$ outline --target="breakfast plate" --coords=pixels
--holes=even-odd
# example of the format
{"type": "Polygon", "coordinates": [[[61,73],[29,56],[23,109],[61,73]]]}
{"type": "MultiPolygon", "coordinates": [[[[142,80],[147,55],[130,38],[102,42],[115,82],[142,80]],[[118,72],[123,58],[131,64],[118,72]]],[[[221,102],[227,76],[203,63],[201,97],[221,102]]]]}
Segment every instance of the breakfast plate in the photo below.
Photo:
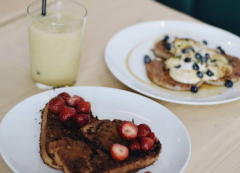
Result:
{"type": "Polygon", "coordinates": [[[240,99],[240,82],[235,83],[232,88],[227,88],[224,86],[214,86],[204,85],[200,87],[198,93],[192,93],[188,91],[176,91],[163,88],[152,83],[149,79],[146,73],[146,68],[144,62],[144,55],[156,56],[150,51],[154,48],[154,43],[164,38],[165,35],[173,35],[182,38],[190,38],[200,42],[206,40],[209,48],[215,49],[219,46],[224,49],[226,53],[233,56],[240,57],[240,40],[238,36],[218,28],[204,24],[181,21],[165,21],[154,21],[137,24],[124,29],[111,38],[105,50],[105,60],[108,67],[115,77],[119,79],[123,83],[129,87],[141,93],[154,98],[175,103],[195,105],[206,105],[226,103],[240,99]]]}
{"type": "Polygon", "coordinates": [[[158,159],[154,164],[139,171],[141,173],[148,171],[152,172],[171,173],[182,173],[190,158],[191,146],[188,133],[181,121],[171,112],[156,102],[142,96],[129,92],[121,90],[101,87],[68,87],[44,92],[30,97],[24,100],[12,108],[5,116],[0,125],[0,151],[3,158],[9,167],[16,173],[40,173],[44,172],[53,173],[59,173],[63,171],[53,169],[44,164],[39,153],[39,142],[41,118],[41,114],[40,110],[44,108],[45,104],[52,98],[62,92],[67,92],[71,95],[77,94],[83,97],[87,100],[91,102],[93,114],[98,116],[101,119],[108,119],[112,120],[116,118],[124,120],[134,120],[136,124],[147,123],[152,129],[162,144],[162,150],[158,159]]]}

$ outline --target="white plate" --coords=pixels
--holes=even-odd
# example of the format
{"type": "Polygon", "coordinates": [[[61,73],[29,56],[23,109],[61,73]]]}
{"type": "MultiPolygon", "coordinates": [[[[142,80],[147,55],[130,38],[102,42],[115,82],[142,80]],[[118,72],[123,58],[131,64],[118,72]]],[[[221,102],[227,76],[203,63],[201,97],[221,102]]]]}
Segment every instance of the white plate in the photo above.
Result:
{"type": "Polygon", "coordinates": [[[33,96],[19,103],[8,112],[2,121],[0,127],[0,151],[4,160],[13,171],[17,173],[60,173],[61,171],[55,170],[45,165],[42,160],[39,153],[39,142],[41,115],[39,111],[52,98],[64,91],[72,95],[76,94],[91,102],[93,114],[98,116],[101,119],[113,119],[132,120],[133,117],[136,124],[145,123],[150,126],[160,140],[163,147],[159,159],[152,165],[138,172],[144,173],[146,171],[166,173],[181,173],[186,166],[190,156],[191,146],[189,136],[184,126],[174,114],[156,102],[142,96],[129,92],[121,90],[101,87],[72,87],[70,88],[65,88],[47,91],[33,96]]]}
{"type": "Polygon", "coordinates": [[[202,87],[197,94],[186,91],[183,92],[179,91],[172,91],[155,85],[148,79],[143,61],[144,55],[148,54],[153,47],[155,41],[163,38],[163,36],[167,34],[182,37],[187,37],[192,38],[198,41],[207,40],[209,47],[214,48],[221,46],[229,55],[240,56],[240,41],[239,37],[228,32],[208,25],[201,24],[181,21],[152,21],[131,26],[117,33],[109,42],[105,51],[105,60],[111,72],[122,82],[129,87],[141,93],[157,99],[163,100],[176,103],[196,105],[207,105],[224,103],[240,99],[240,82],[236,83],[233,88],[228,89],[224,86],[220,87],[202,87]]]}

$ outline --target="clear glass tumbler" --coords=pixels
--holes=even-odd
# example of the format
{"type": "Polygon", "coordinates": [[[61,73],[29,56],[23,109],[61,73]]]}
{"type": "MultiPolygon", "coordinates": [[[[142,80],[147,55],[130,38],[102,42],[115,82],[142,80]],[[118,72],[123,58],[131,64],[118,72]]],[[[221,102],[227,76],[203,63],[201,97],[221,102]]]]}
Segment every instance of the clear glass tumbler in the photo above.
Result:
{"type": "Polygon", "coordinates": [[[42,0],[37,0],[29,5],[27,10],[28,14],[28,21],[29,41],[30,53],[31,75],[33,80],[37,85],[39,87],[43,89],[49,89],[55,87],[61,87],[74,85],[78,74],[79,64],[81,54],[82,42],[86,18],[87,11],[85,7],[78,3],[70,0],[47,0],[46,15],[42,16],[42,0]]]}

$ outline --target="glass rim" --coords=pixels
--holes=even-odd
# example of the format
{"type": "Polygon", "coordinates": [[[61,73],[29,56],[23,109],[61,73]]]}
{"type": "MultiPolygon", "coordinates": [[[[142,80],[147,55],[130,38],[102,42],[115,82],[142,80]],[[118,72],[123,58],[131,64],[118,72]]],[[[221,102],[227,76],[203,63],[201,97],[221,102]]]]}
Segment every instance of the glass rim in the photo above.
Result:
{"type": "Polygon", "coordinates": [[[87,11],[86,7],[79,3],[75,1],[71,0],[66,0],[72,2],[80,6],[84,9],[85,13],[84,14],[80,19],[73,21],[72,21],[65,23],[58,23],[48,22],[42,21],[34,17],[29,11],[29,10],[31,6],[39,1],[42,1],[40,0],[35,0],[35,1],[29,4],[27,8],[27,12],[28,14],[32,19],[36,20],[41,23],[49,24],[54,25],[64,25],[73,23],[82,21],[86,16],[87,15],[87,11]]]}

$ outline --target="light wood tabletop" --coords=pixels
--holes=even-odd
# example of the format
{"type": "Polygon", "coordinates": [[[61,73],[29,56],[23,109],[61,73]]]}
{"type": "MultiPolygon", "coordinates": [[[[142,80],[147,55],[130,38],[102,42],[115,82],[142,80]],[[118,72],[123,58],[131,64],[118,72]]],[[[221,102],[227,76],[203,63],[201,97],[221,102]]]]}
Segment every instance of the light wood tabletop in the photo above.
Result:
{"type": "MultiPolygon", "coordinates": [[[[114,34],[128,26],[141,22],[166,19],[182,20],[195,22],[199,21],[151,0],[81,0],[80,2],[85,5],[88,10],[87,21],[79,73],[77,80],[76,86],[98,86],[111,87],[135,92],[123,84],[114,77],[108,69],[104,60],[104,50],[109,40],[114,34]]],[[[189,133],[191,140],[192,147],[191,158],[183,173],[240,173],[240,132],[239,128],[240,122],[240,101],[231,102],[226,104],[206,106],[194,106],[177,104],[156,100],[171,111],[183,122],[189,133]]],[[[32,0],[2,0],[0,10],[0,79],[1,83],[0,88],[0,121],[12,107],[24,99],[28,97],[44,91],[36,87],[32,81],[30,75],[30,70],[27,25],[26,8],[32,0]]],[[[0,173],[11,173],[12,172],[0,155],[0,173]]]]}

